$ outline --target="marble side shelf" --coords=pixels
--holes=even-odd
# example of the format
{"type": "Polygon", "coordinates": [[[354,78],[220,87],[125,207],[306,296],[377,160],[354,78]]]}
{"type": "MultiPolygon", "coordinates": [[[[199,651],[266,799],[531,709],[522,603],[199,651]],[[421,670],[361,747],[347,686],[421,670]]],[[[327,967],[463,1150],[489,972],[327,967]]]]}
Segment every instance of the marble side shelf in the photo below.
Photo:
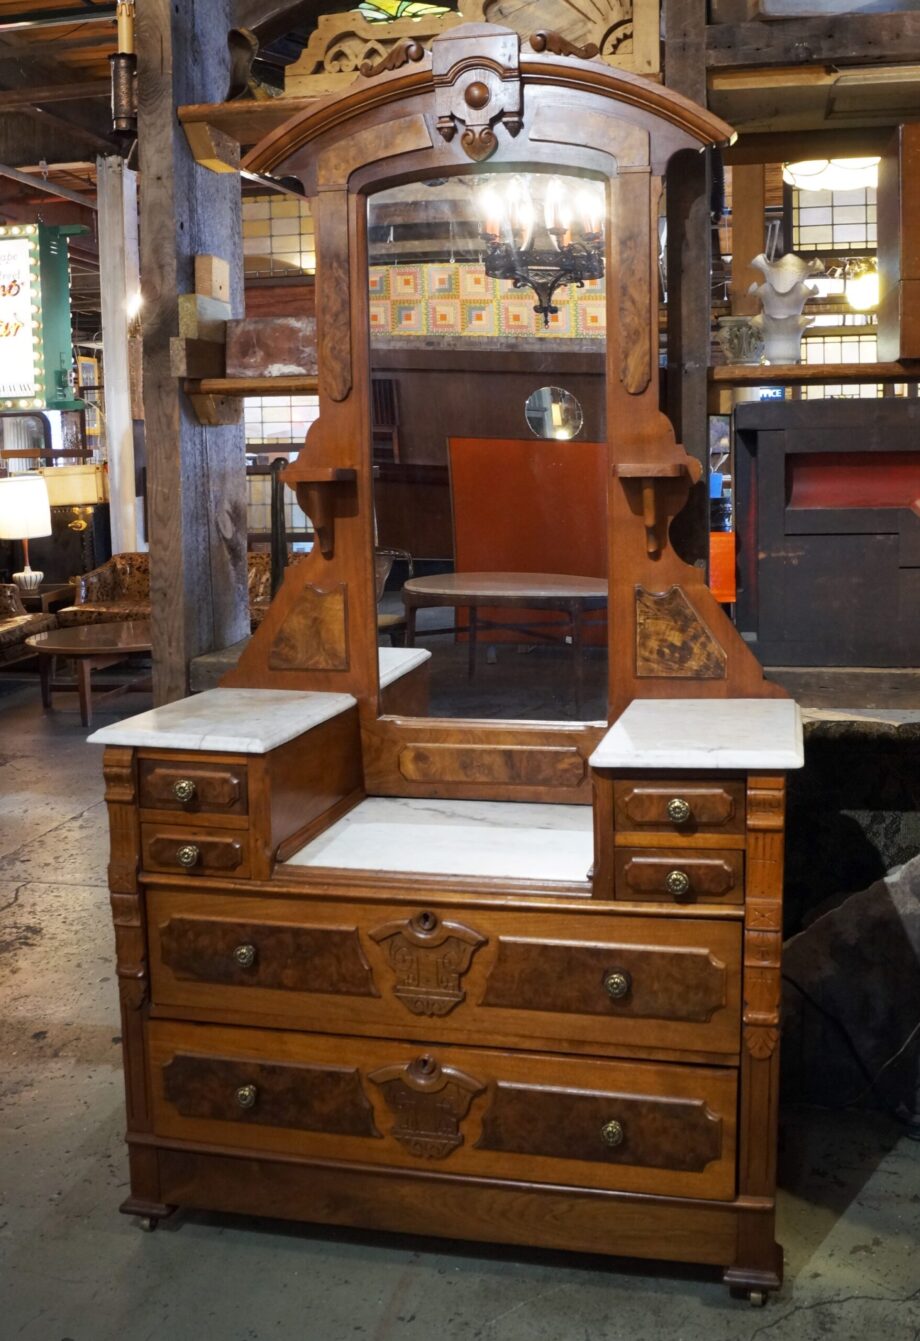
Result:
{"type": "Polygon", "coordinates": [[[432,654],[430,650],[421,648],[404,648],[380,646],[378,652],[380,686],[381,690],[398,680],[429,660],[432,654]]]}
{"type": "Polygon", "coordinates": [[[244,688],[215,688],[146,712],[100,729],[88,737],[88,742],[106,745],[251,754],[263,754],[355,706],[357,700],[349,694],[244,688]]]}
{"type": "Polygon", "coordinates": [[[593,860],[592,809],[588,806],[393,798],[368,798],[291,858],[286,866],[417,873],[433,875],[522,878],[544,882],[584,882],[586,895],[591,891],[586,879],[593,860]]]}
{"type": "Polygon", "coordinates": [[[768,699],[685,699],[651,700],[634,700],[600,742],[589,761],[594,769],[733,769],[788,770],[804,766],[802,714],[794,700],[768,699]]]}

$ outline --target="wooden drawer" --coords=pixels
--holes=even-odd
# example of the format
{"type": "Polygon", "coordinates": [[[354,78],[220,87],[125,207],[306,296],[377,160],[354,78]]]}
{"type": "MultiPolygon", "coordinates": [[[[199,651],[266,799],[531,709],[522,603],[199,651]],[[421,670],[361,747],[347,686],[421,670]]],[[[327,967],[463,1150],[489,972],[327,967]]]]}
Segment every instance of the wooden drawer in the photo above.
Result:
{"type": "Polygon", "coordinates": [[[219,1013],[242,1022],[272,1021],[285,1027],[417,1037],[422,1019],[428,1037],[473,1043],[487,1034],[510,1046],[555,1048],[564,1045],[616,1055],[727,1058],[739,1050],[741,924],[731,920],[507,911],[493,908],[445,909],[431,905],[352,905],[151,889],[147,896],[154,1007],[200,1011],[206,1020],[219,1013]]]}
{"type": "Polygon", "coordinates": [[[625,1063],[382,1040],[224,1028],[154,1020],[150,1026],[150,1062],[156,1136],[214,1146],[475,1176],[706,1198],[732,1198],[735,1190],[736,1073],[730,1069],[625,1063]]]}
{"type": "Polygon", "coordinates": [[[248,812],[248,779],[245,765],[160,759],[140,757],[138,767],[139,802],[141,809],[176,812],[177,823],[182,815],[246,816],[248,812]]]}
{"type": "Polygon", "coordinates": [[[745,789],[742,781],[723,781],[701,782],[662,779],[646,781],[617,780],[614,784],[615,826],[617,830],[663,832],[683,837],[706,832],[738,834],[743,833],[745,826],[745,789]]]}
{"type": "Polygon", "coordinates": [[[144,869],[157,872],[180,873],[187,875],[228,875],[238,878],[248,878],[250,871],[248,833],[237,830],[209,830],[166,826],[146,823],[141,825],[142,864],[144,869]]]}
{"type": "Polygon", "coordinates": [[[675,848],[618,848],[615,853],[615,897],[633,902],[645,900],[674,903],[712,902],[737,905],[743,901],[743,853],[737,850],[725,849],[675,848]]]}

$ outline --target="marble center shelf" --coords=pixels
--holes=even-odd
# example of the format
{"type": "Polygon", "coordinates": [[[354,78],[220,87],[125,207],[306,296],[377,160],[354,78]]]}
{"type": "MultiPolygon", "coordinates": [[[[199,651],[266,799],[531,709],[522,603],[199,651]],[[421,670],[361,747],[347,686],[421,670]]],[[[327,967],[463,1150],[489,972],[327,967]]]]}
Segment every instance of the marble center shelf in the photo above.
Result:
{"type": "Polygon", "coordinates": [[[587,876],[593,862],[592,809],[587,806],[397,798],[368,798],[288,860],[286,866],[487,878],[515,878],[545,882],[584,882],[586,896],[591,892],[587,876]]]}

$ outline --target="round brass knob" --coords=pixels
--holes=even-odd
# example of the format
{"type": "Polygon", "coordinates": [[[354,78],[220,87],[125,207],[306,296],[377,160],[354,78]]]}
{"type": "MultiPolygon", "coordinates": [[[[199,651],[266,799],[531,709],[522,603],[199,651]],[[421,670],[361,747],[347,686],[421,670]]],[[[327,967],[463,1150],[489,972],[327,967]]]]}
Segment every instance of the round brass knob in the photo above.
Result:
{"type": "Polygon", "coordinates": [[[197,790],[195,781],[188,778],[180,778],[175,781],[173,785],[173,792],[175,799],[181,803],[187,803],[193,799],[197,790]]]}
{"type": "Polygon", "coordinates": [[[235,1095],[238,1106],[243,1109],[247,1110],[253,1108],[257,1099],[257,1087],[252,1084],[246,1084],[238,1088],[235,1095]]]}
{"type": "Polygon", "coordinates": [[[665,880],[665,884],[668,892],[675,897],[681,897],[686,895],[690,890],[691,881],[688,875],[683,870],[675,869],[668,873],[665,880]]]}
{"type": "Polygon", "coordinates": [[[684,798],[678,797],[674,797],[668,801],[667,808],[667,812],[669,819],[675,823],[682,824],[687,822],[691,816],[691,809],[690,805],[684,798]]]}
{"type": "Polygon", "coordinates": [[[623,1141],[625,1137],[625,1132],[622,1124],[615,1119],[611,1119],[601,1128],[601,1136],[604,1143],[609,1147],[613,1148],[619,1146],[623,1141]]]}
{"type": "Polygon", "coordinates": [[[629,973],[622,970],[613,969],[604,976],[604,988],[610,998],[614,1000],[620,1000],[627,995],[631,987],[631,977],[629,973]]]}
{"type": "Polygon", "coordinates": [[[256,956],[256,947],[251,944],[241,944],[234,949],[233,956],[237,965],[243,968],[251,968],[255,962],[256,956]]]}
{"type": "Polygon", "coordinates": [[[200,855],[200,850],[198,846],[194,844],[187,844],[180,847],[176,853],[176,859],[179,864],[187,869],[193,867],[198,863],[200,855]]]}

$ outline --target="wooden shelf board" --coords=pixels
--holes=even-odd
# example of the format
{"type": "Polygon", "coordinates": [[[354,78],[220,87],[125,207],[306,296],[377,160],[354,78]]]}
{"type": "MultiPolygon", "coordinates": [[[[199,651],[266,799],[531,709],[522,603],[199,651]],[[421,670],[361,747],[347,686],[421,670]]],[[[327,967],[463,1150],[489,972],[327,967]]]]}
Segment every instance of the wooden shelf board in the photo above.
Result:
{"type": "Polygon", "coordinates": [[[263,101],[193,104],[181,106],[178,110],[179,121],[184,124],[204,123],[235,139],[244,147],[253,145],[297,113],[316,105],[321,100],[317,97],[280,97],[263,101]]]}
{"type": "Polygon", "coordinates": [[[716,385],[737,386],[863,383],[892,383],[920,380],[920,360],[903,363],[861,363],[770,365],[729,365],[717,366],[710,369],[710,381],[716,385]]]}
{"type": "Polygon", "coordinates": [[[318,377],[314,375],[296,375],[298,376],[237,378],[207,378],[185,382],[184,387],[187,394],[221,396],[275,396],[316,394],[318,390],[318,377]]]}

